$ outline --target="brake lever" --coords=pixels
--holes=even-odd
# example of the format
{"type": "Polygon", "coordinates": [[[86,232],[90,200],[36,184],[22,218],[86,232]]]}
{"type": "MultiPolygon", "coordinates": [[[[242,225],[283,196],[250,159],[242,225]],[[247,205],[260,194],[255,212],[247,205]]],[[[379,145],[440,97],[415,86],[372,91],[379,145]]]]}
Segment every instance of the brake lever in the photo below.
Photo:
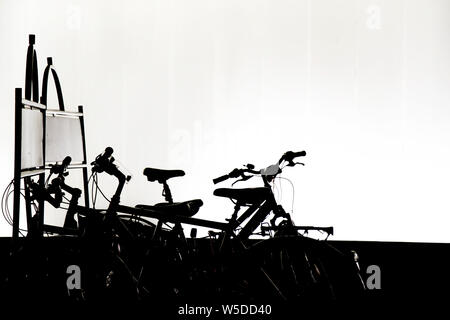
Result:
{"type": "Polygon", "coordinates": [[[253,176],[242,174],[241,175],[241,179],[239,179],[233,182],[232,185],[233,187],[234,185],[235,184],[242,181],[246,181],[253,177],[253,176]]]}
{"type": "Polygon", "coordinates": [[[296,162],[290,161],[287,165],[287,166],[292,167],[293,167],[298,164],[303,165],[301,166],[305,166],[305,164],[300,162],[296,162]]]}

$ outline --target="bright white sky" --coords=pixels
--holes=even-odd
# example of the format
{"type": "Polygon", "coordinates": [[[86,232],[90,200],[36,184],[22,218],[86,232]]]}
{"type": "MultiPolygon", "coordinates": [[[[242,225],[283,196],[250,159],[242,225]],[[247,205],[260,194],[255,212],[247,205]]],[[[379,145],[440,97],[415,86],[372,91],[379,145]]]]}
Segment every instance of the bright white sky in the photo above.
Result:
{"type": "MultiPolygon", "coordinates": [[[[211,196],[214,189],[211,179],[249,162],[261,167],[271,164],[287,150],[307,150],[306,166],[288,170],[283,174],[295,184],[295,220],[297,224],[335,226],[335,239],[450,242],[450,110],[450,2],[443,0],[374,1],[358,0],[254,0],[66,1],[50,0],[34,1],[0,0],[0,93],[2,108],[0,140],[2,149],[0,181],[5,187],[13,177],[14,87],[23,87],[28,33],[35,33],[41,78],[48,56],[52,56],[61,81],[67,109],[85,105],[88,154],[91,159],[109,145],[114,147],[117,159],[133,174],[133,180],[127,185],[122,199],[124,204],[151,203],[162,200],[159,186],[149,184],[142,175],[143,167],[182,168],[188,175],[172,181],[174,200],[202,198],[206,204],[197,216],[221,221],[231,213],[232,207],[227,200],[211,196]]],[[[289,183],[284,183],[281,202],[290,210],[292,197],[289,183]]],[[[107,176],[100,181],[107,194],[112,194],[111,180],[107,176]]],[[[11,229],[4,220],[0,220],[0,235],[10,235],[11,229]]],[[[48,215],[47,222],[61,223],[61,216],[48,215]]]]}

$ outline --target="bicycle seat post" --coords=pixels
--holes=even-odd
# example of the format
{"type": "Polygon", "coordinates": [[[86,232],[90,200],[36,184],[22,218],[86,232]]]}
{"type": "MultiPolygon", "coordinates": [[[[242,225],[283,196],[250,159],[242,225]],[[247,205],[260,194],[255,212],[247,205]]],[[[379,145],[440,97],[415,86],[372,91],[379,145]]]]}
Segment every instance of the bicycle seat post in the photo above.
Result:
{"type": "Polygon", "coordinates": [[[163,192],[162,194],[167,202],[171,204],[173,204],[173,200],[172,196],[171,191],[167,183],[167,180],[162,180],[164,181],[159,181],[162,185],[163,183],[163,192]]]}
{"type": "Polygon", "coordinates": [[[227,219],[225,219],[231,223],[229,224],[234,224],[237,220],[237,215],[240,210],[241,206],[242,205],[238,202],[237,202],[234,207],[234,211],[231,217],[231,218],[227,219]]]}

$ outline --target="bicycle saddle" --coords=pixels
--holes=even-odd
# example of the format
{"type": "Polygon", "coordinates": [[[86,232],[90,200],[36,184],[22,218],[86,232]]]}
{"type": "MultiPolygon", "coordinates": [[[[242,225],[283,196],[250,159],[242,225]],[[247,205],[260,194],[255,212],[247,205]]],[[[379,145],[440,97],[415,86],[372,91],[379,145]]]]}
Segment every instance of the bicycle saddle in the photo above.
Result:
{"type": "Polygon", "coordinates": [[[182,170],[169,170],[150,168],[145,168],[143,172],[143,173],[147,178],[150,181],[157,181],[161,183],[171,178],[176,177],[184,176],[185,172],[182,170]]]}
{"type": "Polygon", "coordinates": [[[262,201],[268,199],[271,191],[270,188],[264,187],[260,187],[256,188],[245,188],[241,189],[229,188],[220,188],[215,190],[213,194],[220,197],[225,197],[236,200],[236,201],[244,203],[257,203],[262,201]]]}
{"type": "Polygon", "coordinates": [[[143,209],[152,210],[171,215],[178,215],[182,216],[191,217],[195,215],[203,204],[203,201],[200,199],[191,200],[172,204],[168,203],[159,203],[155,205],[144,205],[142,204],[136,205],[136,208],[143,209]]]}

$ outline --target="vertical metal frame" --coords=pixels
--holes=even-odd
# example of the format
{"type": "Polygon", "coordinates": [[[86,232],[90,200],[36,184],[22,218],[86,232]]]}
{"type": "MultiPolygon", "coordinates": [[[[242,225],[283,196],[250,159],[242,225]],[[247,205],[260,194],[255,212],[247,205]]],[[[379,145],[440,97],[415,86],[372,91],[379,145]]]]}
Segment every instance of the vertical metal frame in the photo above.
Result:
{"type": "MultiPolygon", "coordinates": [[[[15,138],[14,161],[14,175],[13,228],[12,235],[13,239],[18,239],[20,232],[20,220],[21,194],[22,178],[24,178],[25,198],[25,205],[28,231],[32,236],[38,236],[42,235],[44,224],[44,200],[39,200],[38,208],[37,225],[32,221],[30,199],[30,191],[28,187],[27,181],[30,181],[30,174],[24,174],[24,169],[30,168],[22,168],[22,128],[23,122],[22,111],[26,105],[38,108],[42,112],[43,130],[43,135],[42,139],[43,145],[43,163],[35,172],[33,169],[31,175],[38,175],[40,187],[44,187],[45,181],[46,147],[46,139],[47,131],[46,127],[47,113],[47,100],[48,78],[51,70],[57,92],[60,112],[65,112],[64,104],[60,81],[56,72],[52,65],[52,58],[47,58],[48,64],[44,72],[42,87],[42,95],[39,102],[39,90],[37,56],[34,48],[35,40],[35,35],[29,35],[29,45],[27,51],[25,82],[25,100],[23,100],[23,92],[22,88],[15,88],[15,138]],[[37,234],[31,234],[31,230],[36,231],[37,234]]],[[[89,195],[88,180],[87,159],[83,107],[79,105],[78,112],[82,114],[79,117],[81,128],[83,156],[82,169],[85,206],[89,208],[89,195]]]]}
{"type": "Polygon", "coordinates": [[[35,40],[35,35],[30,34],[29,37],[29,45],[27,51],[26,71],[25,80],[25,99],[36,102],[40,101],[39,100],[39,92],[38,71],[37,56],[36,52],[34,48],[35,40]]]}
{"type": "Polygon", "coordinates": [[[57,93],[58,101],[58,103],[60,111],[65,111],[65,109],[62,91],[60,82],[56,71],[53,67],[53,62],[52,57],[48,57],[47,60],[47,65],[44,71],[42,86],[41,104],[46,105],[47,105],[47,101],[48,83],[49,72],[51,71],[54,81],[57,93]]]}
{"type": "Polygon", "coordinates": [[[89,201],[89,194],[88,177],[87,160],[86,143],[85,126],[84,121],[84,117],[83,106],[79,105],[81,106],[78,106],[78,112],[82,114],[82,116],[80,116],[80,120],[82,137],[83,159],[83,164],[86,165],[82,168],[83,180],[84,196],[85,206],[88,207],[90,206],[89,201]]]}
{"type": "Polygon", "coordinates": [[[13,231],[12,236],[15,240],[19,235],[20,213],[20,198],[21,176],[21,164],[22,134],[22,88],[16,88],[15,91],[15,140],[14,163],[14,186],[13,213],[13,231]]]}

